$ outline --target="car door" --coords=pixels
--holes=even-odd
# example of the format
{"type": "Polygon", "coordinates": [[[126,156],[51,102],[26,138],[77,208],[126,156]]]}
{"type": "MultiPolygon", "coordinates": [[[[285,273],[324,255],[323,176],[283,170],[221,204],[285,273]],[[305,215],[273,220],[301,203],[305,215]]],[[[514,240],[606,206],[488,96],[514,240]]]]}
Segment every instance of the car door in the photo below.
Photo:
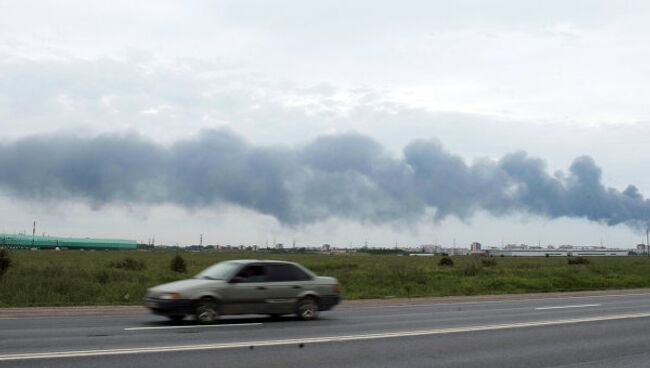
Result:
{"type": "Polygon", "coordinates": [[[267,281],[267,307],[268,313],[275,314],[288,314],[294,312],[294,307],[300,294],[310,285],[311,277],[294,265],[290,264],[282,264],[266,264],[267,281]]]}
{"type": "Polygon", "coordinates": [[[267,274],[265,266],[261,264],[250,264],[243,267],[229,282],[229,286],[224,290],[223,311],[224,314],[249,314],[266,313],[268,293],[267,284],[267,274]]]}

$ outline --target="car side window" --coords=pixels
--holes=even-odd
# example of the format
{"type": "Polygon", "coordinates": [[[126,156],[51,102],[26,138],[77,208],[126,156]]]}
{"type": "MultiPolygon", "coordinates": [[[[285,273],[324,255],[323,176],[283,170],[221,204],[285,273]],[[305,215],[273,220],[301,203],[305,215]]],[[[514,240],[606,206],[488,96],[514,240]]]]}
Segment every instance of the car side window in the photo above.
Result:
{"type": "Polygon", "coordinates": [[[236,276],[240,281],[238,282],[245,283],[263,282],[267,281],[266,272],[265,267],[261,265],[250,265],[243,268],[236,276]]]}
{"type": "Polygon", "coordinates": [[[306,281],[311,280],[311,276],[301,269],[295,266],[291,265],[290,264],[290,268],[291,268],[294,275],[298,281],[306,281]]]}
{"type": "Polygon", "coordinates": [[[305,272],[294,266],[289,264],[280,264],[276,265],[267,265],[268,273],[268,281],[273,282],[298,281],[303,281],[310,280],[310,277],[305,272]]]}

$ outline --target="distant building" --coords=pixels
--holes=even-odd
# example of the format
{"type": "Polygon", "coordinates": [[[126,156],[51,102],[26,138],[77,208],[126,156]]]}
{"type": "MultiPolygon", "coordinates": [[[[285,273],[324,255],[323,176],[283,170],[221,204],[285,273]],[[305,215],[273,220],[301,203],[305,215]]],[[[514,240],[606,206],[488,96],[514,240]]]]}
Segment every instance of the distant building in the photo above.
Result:
{"type": "Polygon", "coordinates": [[[486,251],[481,249],[482,248],[481,243],[477,242],[473,242],[470,246],[470,255],[475,256],[487,256],[488,254],[486,251]]]}
{"type": "Polygon", "coordinates": [[[541,248],[535,247],[536,249],[527,248],[491,249],[487,252],[491,256],[529,257],[548,257],[595,256],[629,256],[629,250],[625,249],[615,249],[600,247],[576,247],[562,246],[557,249],[549,248],[541,248]]]}

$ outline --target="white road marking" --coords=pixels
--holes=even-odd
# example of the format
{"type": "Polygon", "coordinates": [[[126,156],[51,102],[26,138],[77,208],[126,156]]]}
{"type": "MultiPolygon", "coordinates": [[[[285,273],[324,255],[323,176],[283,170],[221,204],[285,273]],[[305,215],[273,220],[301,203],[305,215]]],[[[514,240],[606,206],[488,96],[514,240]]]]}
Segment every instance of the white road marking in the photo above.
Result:
{"type": "Polygon", "coordinates": [[[366,309],[403,308],[418,307],[446,306],[453,305],[467,305],[490,304],[497,304],[508,303],[525,302],[549,300],[584,299],[616,297],[650,296],[650,293],[631,293],[629,294],[618,294],[598,295],[576,296],[563,296],[543,298],[529,298],[515,299],[493,300],[469,301],[448,302],[436,303],[436,302],[417,304],[400,304],[396,305],[374,306],[359,307],[353,306],[341,306],[337,309],[347,310],[366,309]]]}
{"type": "Polygon", "coordinates": [[[650,317],[650,313],[637,313],[633,314],[627,314],[579,318],[505,324],[470,326],[411,331],[335,336],[269,340],[257,340],[227,343],[219,343],[195,345],[166,346],[154,347],[70,351],[31,353],[9,354],[0,355],[0,361],[8,361],[34,359],[43,359],[102,356],[151,353],[207,350],[258,347],[281,346],[285,345],[319,343],[352,341],[420,336],[484,331],[570,324],[650,317]]]}
{"type": "Polygon", "coordinates": [[[603,305],[601,304],[584,304],[582,305],[571,305],[559,306],[539,307],[535,308],[535,310],[543,310],[562,309],[579,308],[594,307],[598,307],[603,305]]]}
{"type": "Polygon", "coordinates": [[[227,327],[231,327],[254,326],[263,325],[263,323],[240,323],[238,324],[224,324],[202,325],[192,325],[170,326],[163,326],[141,327],[134,327],[124,328],[125,331],[155,330],[181,329],[200,328],[210,328],[227,327]]]}

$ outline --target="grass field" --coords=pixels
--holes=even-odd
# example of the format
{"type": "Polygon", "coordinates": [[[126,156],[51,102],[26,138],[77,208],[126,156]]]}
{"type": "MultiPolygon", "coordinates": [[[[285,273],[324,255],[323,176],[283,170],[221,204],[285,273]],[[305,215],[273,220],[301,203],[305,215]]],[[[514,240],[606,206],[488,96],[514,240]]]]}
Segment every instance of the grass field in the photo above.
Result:
{"type": "Polygon", "coordinates": [[[187,273],[171,272],[170,261],[178,253],[171,251],[88,252],[76,251],[34,251],[14,250],[10,252],[13,265],[0,279],[0,307],[135,304],[140,304],[146,288],[162,283],[190,277],[211,264],[225,259],[250,258],[279,259],[299,262],[318,274],[336,277],[340,281],[344,299],[466,295],[613,289],[650,287],[650,257],[591,257],[588,264],[569,265],[566,258],[491,258],[492,262],[474,257],[452,257],[454,266],[438,266],[439,257],[403,257],[392,255],[328,255],[304,254],[179,252],[187,264],[187,273]]]}

